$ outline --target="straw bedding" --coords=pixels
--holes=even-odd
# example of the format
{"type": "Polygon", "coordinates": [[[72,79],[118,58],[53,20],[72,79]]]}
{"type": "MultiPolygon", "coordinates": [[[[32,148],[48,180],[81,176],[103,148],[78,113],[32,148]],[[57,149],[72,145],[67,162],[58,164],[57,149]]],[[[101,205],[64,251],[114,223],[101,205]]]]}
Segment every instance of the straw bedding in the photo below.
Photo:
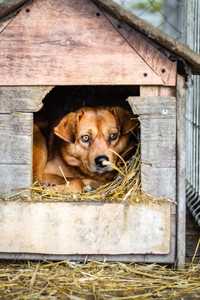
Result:
{"type": "Polygon", "coordinates": [[[116,171],[117,175],[114,180],[102,186],[95,190],[76,194],[64,192],[62,194],[53,189],[49,188],[42,188],[37,185],[32,187],[32,191],[33,199],[39,199],[45,200],[54,199],[54,201],[100,201],[105,200],[109,202],[120,202],[127,198],[130,198],[130,196],[126,196],[128,192],[128,194],[134,195],[134,200],[138,194],[140,190],[140,177],[139,173],[140,167],[140,146],[138,145],[137,149],[134,156],[130,160],[126,162],[123,158],[116,153],[119,157],[119,163],[117,166],[113,165],[113,167],[116,171]]]}
{"type": "Polygon", "coordinates": [[[163,198],[154,197],[151,195],[142,192],[141,188],[140,171],[141,160],[140,153],[140,144],[138,144],[137,148],[134,155],[130,159],[126,161],[120,156],[116,153],[119,157],[119,162],[117,166],[113,165],[113,167],[116,171],[116,176],[114,180],[94,190],[81,193],[70,193],[66,191],[61,193],[56,191],[56,187],[45,187],[40,185],[36,183],[31,187],[31,198],[29,192],[27,197],[26,191],[21,191],[8,196],[0,200],[12,201],[41,202],[78,202],[82,201],[91,202],[103,202],[126,203],[132,204],[131,203],[143,201],[167,201],[174,202],[169,199],[163,198]]]}
{"type": "Polygon", "coordinates": [[[91,262],[83,264],[77,264],[70,262],[46,263],[29,263],[0,263],[0,299],[18,300],[39,299],[53,299],[51,300],[62,299],[81,300],[85,299],[92,300],[111,299],[115,300],[148,299],[185,299],[200,299],[200,264],[193,265],[181,270],[174,270],[165,266],[151,265],[138,265],[132,264],[91,262]]]}

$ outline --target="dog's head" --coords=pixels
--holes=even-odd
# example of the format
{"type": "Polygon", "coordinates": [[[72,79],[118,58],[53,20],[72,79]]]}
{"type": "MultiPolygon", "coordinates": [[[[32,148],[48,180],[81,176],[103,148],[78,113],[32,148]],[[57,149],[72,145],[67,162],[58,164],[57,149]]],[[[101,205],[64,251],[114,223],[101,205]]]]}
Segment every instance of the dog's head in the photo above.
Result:
{"type": "Polygon", "coordinates": [[[61,148],[62,156],[68,165],[79,167],[85,174],[91,175],[95,173],[101,174],[112,171],[112,164],[115,164],[118,158],[116,154],[122,154],[126,149],[128,144],[130,132],[137,126],[137,121],[133,119],[128,111],[120,107],[104,108],[92,108],[86,107],[74,112],[67,114],[58,124],[54,129],[54,133],[66,143],[63,143],[61,148]]]}

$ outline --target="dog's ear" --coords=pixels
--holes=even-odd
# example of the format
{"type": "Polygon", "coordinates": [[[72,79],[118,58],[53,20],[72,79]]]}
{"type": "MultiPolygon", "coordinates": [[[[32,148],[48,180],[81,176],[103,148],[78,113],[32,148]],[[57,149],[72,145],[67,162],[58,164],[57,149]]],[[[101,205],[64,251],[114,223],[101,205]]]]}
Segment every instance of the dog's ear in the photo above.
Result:
{"type": "Polygon", "coordinates": [[[111,111],[115,117],[119,125],[121,132],[122,135],[125,135],[133,131],[134,131],[137,126],[138,122],[130,112],[125,109],[121,107],[113,107],[112,106],[111,111]]]}
{"type": "Polygon", "coordinates": [[[61,120],[55,128],[54,126],[54,134],[65,141],[71,143],[73,143],[75,139],[76,129],[77,114],[73,112],[71,112],[61,119],[61,120]]]}

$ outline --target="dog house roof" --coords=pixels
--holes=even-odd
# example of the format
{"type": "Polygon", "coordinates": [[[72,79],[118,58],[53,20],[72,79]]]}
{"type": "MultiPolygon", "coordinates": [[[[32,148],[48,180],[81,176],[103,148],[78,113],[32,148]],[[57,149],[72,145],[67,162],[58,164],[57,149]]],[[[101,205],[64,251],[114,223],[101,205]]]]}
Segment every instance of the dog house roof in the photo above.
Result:
{"type": "Polygon", "coordinates": [[[190,65],[193,73],[196,74],[200,74],[200,55],[195,52],[185,44],[179,42],[165,33],[160,30],[149,23],[143,20],[132,13],[128,11],[113,1],[111,0],[91,0],[98,5],[103,8],[109,13],[111,14],[120,21],[125,23],[129,25],[148,37],[164,48],[173,53],[177,56],[181,58],[190,65]]]}
{"type": "Polygon", "coordinates": [[[187,65],[194,74],[200,74],[200,56],[185,45],[176,41],[156,28],[127,11],[111,0],[90,0],[62,1],[36,0],[32,1],[22,0],[3,0],[0,4],[0,30],[3,54],[0,60],[1,71],[0,80],[2,85],[37,85],[78,84],[132,84],[161,85],[176,86],[176,61],[180,62],[181,67],[187,65]]]}
{"type": "MultiPolygon", "coordinates": [[[[96,4],[104,9],[115,17],[120,21],[128,24],[137,30],[144,34],[157,43],[171,52],[180,57],[184,59],[191,67],[194,74],[200,74],[200,56],[196,53],[190,48],[184,44],[177,41],[168,35],[164,33],[157,28],[128,11],[116,3],[112,0],[91,0],[96,4]]],[[[12,0],[8,1],[6,0],[2,0],[0,4],[0,18],[10,15],[10,14],[18,11],[22,5],[31,1],[27,0],[12,0]]]]}

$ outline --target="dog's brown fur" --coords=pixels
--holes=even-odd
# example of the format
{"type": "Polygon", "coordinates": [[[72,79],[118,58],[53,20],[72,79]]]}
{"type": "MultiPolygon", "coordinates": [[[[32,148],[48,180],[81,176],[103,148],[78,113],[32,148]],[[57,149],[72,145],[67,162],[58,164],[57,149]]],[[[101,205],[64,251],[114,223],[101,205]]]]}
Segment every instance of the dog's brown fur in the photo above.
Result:
{"type": "Polygon", "coordinates": [[[61,119],[59,123],[53,128],[54,136],[58,137],[57,142],[54,141],[53,146],[54,150],[50,149],[52,153],[48,153],[47,147],[47,143],[37,124],[34,124],[33,162],[33,178],[43,184],[50,185],[55,185],[61,190],[66,189],[71,192],[80,192],[87,186],[95,188],[111,179],[113,175],[112,168],[107,162],[116,163],[117,156],[114,152],[121,154],[125,151],[129,143],[129,135],[131,131],[135,129],[137,122],[135,119],[131,119],[131,116],[128,111],[120,107],[107,108],[103,107],[94,108],[86,107],[75,112],[71,112],[61,119]],[[67,179],[68,185],[65,184],[67,179]]]}

